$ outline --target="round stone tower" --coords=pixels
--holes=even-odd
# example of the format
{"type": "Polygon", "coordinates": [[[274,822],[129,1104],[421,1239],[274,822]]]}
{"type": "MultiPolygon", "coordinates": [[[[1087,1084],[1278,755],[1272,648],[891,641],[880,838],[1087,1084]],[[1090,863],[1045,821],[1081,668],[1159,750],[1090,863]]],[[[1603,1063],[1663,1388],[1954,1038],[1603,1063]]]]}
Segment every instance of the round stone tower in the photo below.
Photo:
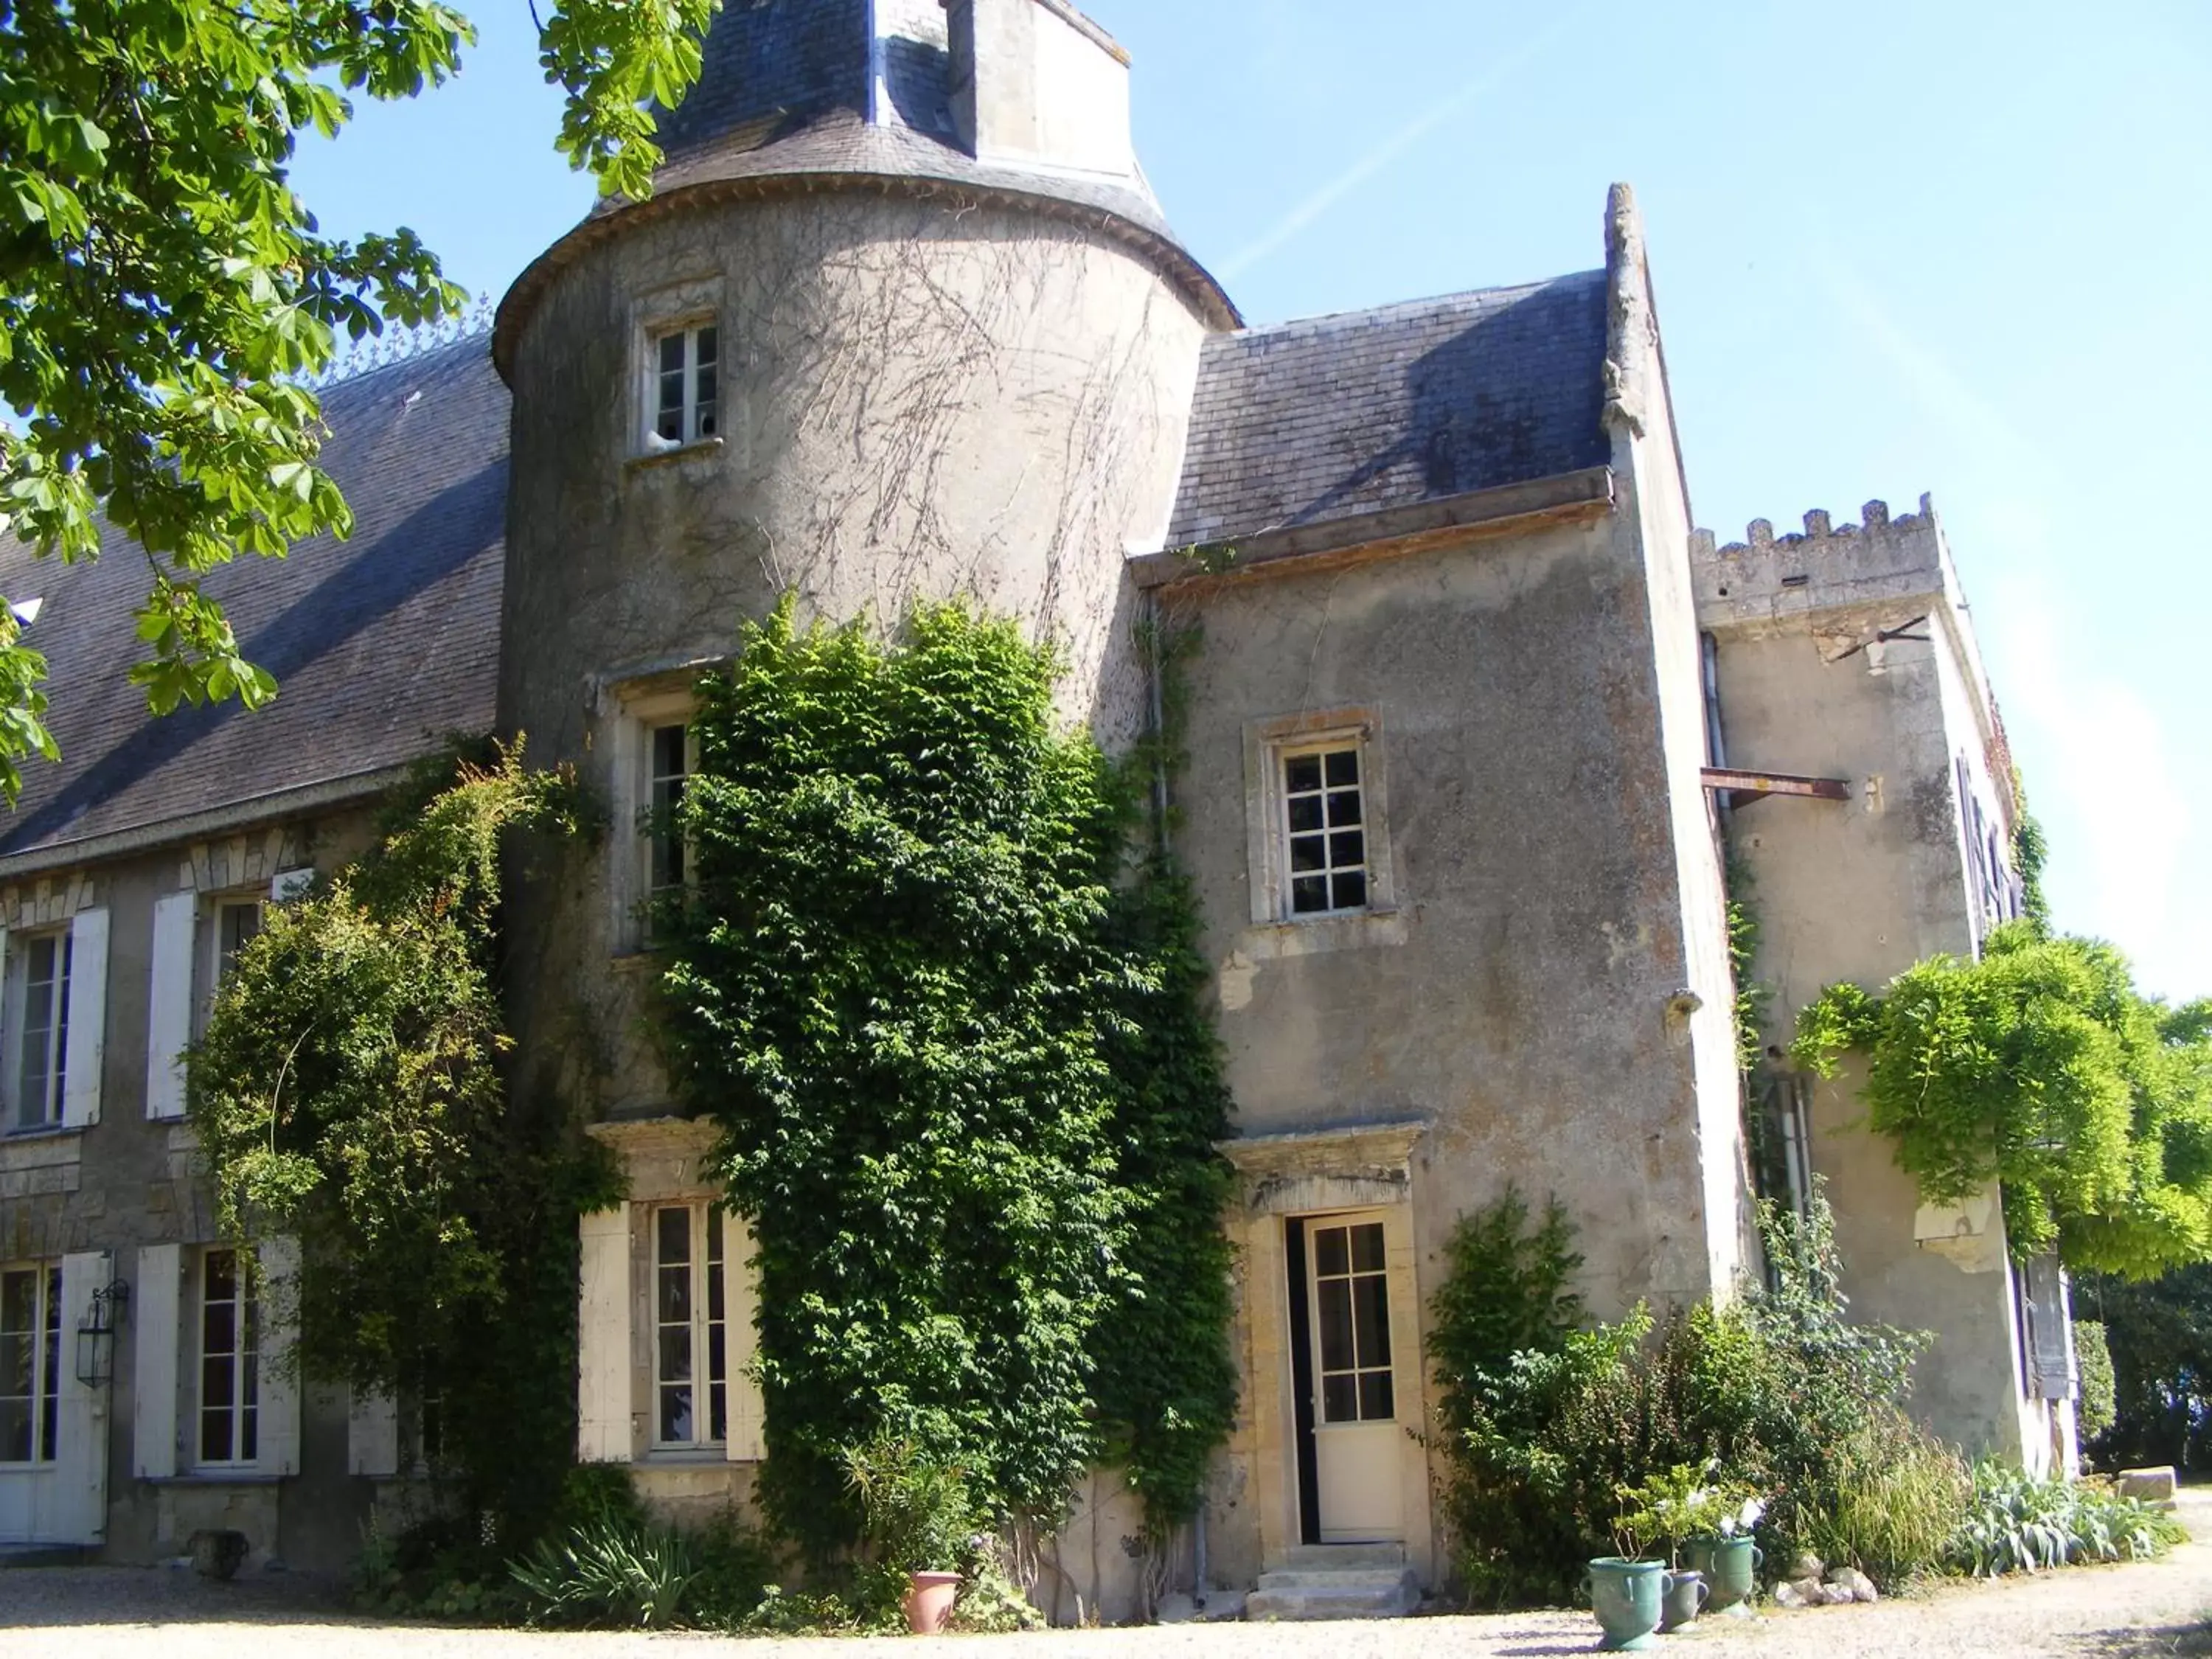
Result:
{"type": "Polygon", "coordinates": [[[729,653],[741,623],[793,592],[805,616],[896,623],[915,601],[964,596],[1023,618],[1067,655],[1062,708],[1112,744],[1133,729],[1145,703],[1125,558],[1160,546],[1173,505],[1203,336],[1237,320],[1222,290],[1175,241],[1137,166],[1130,141],[1126,53],[1062,0],[734,0],[712,27],[699,83],[661,130],[666,157],[650,201],[605,203],[526,270],[500,306],[493,352],[514,395],[500,724],[527,733],[533,763],[573,762],[615,805],[609,849],[532,901],[515,973],[521,1054],[585,1061],[601,1109],[645,1108],[660,1090],[619,964],[639,944],[635,908],[657,877],[631,826],[680,755],[667,735],[700,664],[729,653]]]}

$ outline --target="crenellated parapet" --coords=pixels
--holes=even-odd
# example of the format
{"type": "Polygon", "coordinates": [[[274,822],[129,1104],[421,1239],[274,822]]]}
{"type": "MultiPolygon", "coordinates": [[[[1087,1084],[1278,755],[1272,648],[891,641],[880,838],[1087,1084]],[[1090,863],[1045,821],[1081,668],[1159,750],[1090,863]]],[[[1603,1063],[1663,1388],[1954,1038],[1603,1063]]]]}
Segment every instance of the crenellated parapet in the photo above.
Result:
{"type": "Polygon", "coordinates": [[[1752,520],[1743,540],[1719,546],[1708,529],[1692,532],[1690,551],[1700,624],[1707,629],[1754,626],[1832,609],[1959,597],[1948,550],[1929,495],[1921,495],[1918,512],[1893,517],[1887,502],[1875,499],[1863,505],[1860,523],[1835,524],[1825,508],[1805,513],[1803,532],[1777,535],[1771,520],[1752,520]]]}

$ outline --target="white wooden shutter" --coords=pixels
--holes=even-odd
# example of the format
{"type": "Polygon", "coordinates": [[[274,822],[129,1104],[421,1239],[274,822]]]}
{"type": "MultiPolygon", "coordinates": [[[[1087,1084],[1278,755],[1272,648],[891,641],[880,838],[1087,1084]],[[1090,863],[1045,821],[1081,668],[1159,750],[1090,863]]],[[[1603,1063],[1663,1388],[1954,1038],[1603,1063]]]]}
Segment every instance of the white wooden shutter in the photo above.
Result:
{"type": "Polygon", "coordinates": [[[184,1052],[191,1042],[194,949],[198,907],[197,895],[185,891],[164,896],[155,902],[151,959],[146,1113],[150,1119],[174,1119],[184,1115],[185,1102],[184,1052]]]}
{"type": "Polygon", "coordinates": [[[280,1237],[264,1241],[258,1252],[263,1277],[258,1357],[259,1412],[259,1467],[266,1473],[289,1476],[300,1473],[301,1385],[295,1355],[300,1288],[300,1250],[296,1239],[280,1237]]]}
{"type": "Polygon", "coordinates": [[[79,911],[71,923],[63,1121],[66,1127],[84,1127],[99,1121],[103,1069],[110,913],[102,907],[79,911]]]}
{"type": "Polygon", "coordinates": [[[763,1404],[760,1386],[752,1369],[757,1351],[757,1272],[752,1261],[753,1245],[748,1228],[733,1215],[725,1215],[726,1281],[732,1298],[726,1312],[726,1340],[728,1343],[726,1456],[732,1462],[758,1462],[765,1456],[763,1404]]]}
{"type": "Polygon", "coordinates": [[[349,1407],[349,1471],[354,1475],[386,1478],[399,1474],[399,1424],[397,1401],[389,1394],[354,1391],[349,1407]]]}
{"type": "Polygon", "coordinates": [[[43,1518],[42,1534],[57,1540],[90,1545],[100,1542],[106,1518],[107,1446],[107,1386],[89,1385],[78,1379],[76,1363],[78,1330],[90,1322],[94,1293],[111,1283],[112,1259],[106,1251],[67,1255],[62,1261],[61,1338],[55,1504],[43,1518]]]}
{"type": "Polygon", "coordinates": [[[312,884],[317,872],[311,867],[280,872],[271,883],[270,896],[272,902],[282,903],[298,896],[312,884]]]}
{"type": "Polygon", "coordinates": [[[182,1246],[173,1243],[140,1246],[129,1318],[135,1333],[132,1401],[135,1473],[141,1478],[167,1479],[177,1473],[179,1413],[178,1386],[180,1332],[179,1307],[183,1259],[182,1246]]]}
{"type": "Polygon", "coordinates": [[[631,1220],[628,1205],[579,1217],[581,1255],[579,1298],[578,1461],[629,1463],[633,1458],[631,1220]]]}

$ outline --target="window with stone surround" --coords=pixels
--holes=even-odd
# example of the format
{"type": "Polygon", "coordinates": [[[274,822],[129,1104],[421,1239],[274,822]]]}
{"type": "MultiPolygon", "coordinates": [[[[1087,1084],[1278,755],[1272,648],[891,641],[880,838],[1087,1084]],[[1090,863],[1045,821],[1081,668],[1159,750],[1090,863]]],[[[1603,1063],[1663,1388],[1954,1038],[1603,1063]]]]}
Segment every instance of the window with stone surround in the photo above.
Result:
{"type": "Polygon", "coordinates": [[[0,1267],[0,1465],[48,1463],[55,1461],[58,1433],[60,1380],[62,1273],[59,1262],[38,1262],[0,1267]]]}
{"type": "Polygon", "coordinates": [[[663,449],[702,442],[715,436],[719,429],[719,343],[717,325],[712,320],[656,332],[651,339],[652,368],[651,422],[647,449],[663,449]]]}
{"type": "Polygon", "coordinates": [[[1301,925],[1362,917],[1395,908],[1384,820],[1379,721],[1370,710],[1343,710],[1256,723],[1246,730],[1253,921],[1265,925],[1301,925]]]}

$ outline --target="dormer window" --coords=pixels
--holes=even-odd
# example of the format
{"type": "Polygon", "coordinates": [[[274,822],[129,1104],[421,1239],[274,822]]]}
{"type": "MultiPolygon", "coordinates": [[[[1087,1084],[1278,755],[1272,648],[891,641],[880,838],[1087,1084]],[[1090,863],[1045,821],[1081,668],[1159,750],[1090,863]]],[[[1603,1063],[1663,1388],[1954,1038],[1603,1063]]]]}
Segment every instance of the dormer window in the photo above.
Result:
{"type": "Polygon", "coordinates": [[[710,322],[659,333],[653,339],[653,447],[664,448],[704,441],[718,433],[718,343],[716,325],[710,322]]]}

